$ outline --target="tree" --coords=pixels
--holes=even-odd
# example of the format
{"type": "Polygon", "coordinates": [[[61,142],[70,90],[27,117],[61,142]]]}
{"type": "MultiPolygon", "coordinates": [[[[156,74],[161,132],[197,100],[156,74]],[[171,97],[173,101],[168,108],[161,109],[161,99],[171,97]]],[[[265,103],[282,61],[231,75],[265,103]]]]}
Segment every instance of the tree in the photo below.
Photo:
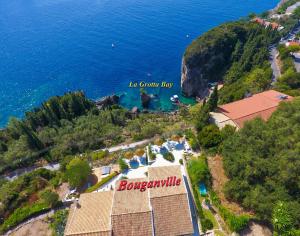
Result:
{"type": "Polygon", "coordinates": [[[80,159],[79,157],[75,157],[75,158],[70,161],[70,162],[66,167],[66,176],[70,185],[77,188],[81,186],[87,181],[88,177],[91,173],[91,169],[88,162],[85,160],[80,159]]]}
{"type": "Polygon", "coordinates": [[[212,111],[213,111],[217,108],[218,102],[218,86],[216,86],[218,85],[214,86],[214,89],[208,101],[209,110],[212,111]]]}
{"type": "Polygon", "coordinates": [[[201,131],[205,126],[209,124],[209,119],[210,117],[209,112],[210,112],[209,108],[208,103],[204,105],[203,105],[200,110],[200,111],[196,116],[195,122],[195,126],[197,130],[197,131],[201,131]]]}
{"type": "Polygon", "coordinates": [[[205,148],[209,148],[217,146],[221,143],[222,139],[219,128],[217,126],[213,125],[208,125],[201,130],[198,135],[199,144],[205,148]]]}
{"type": "Polygon", "coordinates": [[[118,161],[119,167],[121,171],[122,172],[128,169],[129,167],[127,163],[121,158],[120,157],[118,161]]]}
{"type": "Polygon", "coordinates": [[[40,195],[41,199],[50,207],[54,207],[58,204],[59,198],[58,194],[50,190],[44,190],[40,195]]]}

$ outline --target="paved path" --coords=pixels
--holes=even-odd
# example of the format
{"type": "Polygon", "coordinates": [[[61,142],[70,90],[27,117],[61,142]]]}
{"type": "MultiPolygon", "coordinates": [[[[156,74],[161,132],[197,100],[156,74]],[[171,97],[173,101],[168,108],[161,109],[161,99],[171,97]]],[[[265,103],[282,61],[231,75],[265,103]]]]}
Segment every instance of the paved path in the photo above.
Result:
{"type": "Polygon", "coordinates": [[[273,73],[272,80],[272,84],[274,84],[281,75],[280,68],[277,62],[276,58],[278,55],[278,51],[275,45],[272,45],[269,50],[270,50],[270,56],[269,60],[271,64],[271,66],[273,73]]]}
{"type": "MultiPolygon", "coordinates": [[[[12,181],[22,175],[33,171],[40,168],[44,168],[50,170],[50,171],[54,171],[59,170],[60,166],[60,164],[58,163],[54,163],[52,164],[48,164],[44,166],[40,167],[35,166],[18,169],[9,173],[10,174],[5,175],[5,179],[9,180],[7,181],[12,181]]],[[[117,152],[115,151],[125,150],[133,148],[150,143],[153,140],[151,139],[147,139],[140,141],[136,142],[126,145],[124,144],[108,148],[101,149],[94,151],[96,152],[100,150],[107,150],[110,152],[117,152]]]]}
{"type": "MultiPolygon", "coordinates": [[[[103,150],[108,150],[110,152],[117,152],[115,151],[125,150],[137,147],[138,146],[144,145],[149,143],[153,140],[151,139],[146,139],[141,141],[140,141],[129,144],[128,145],[124,144],[108,148],[100,149],[103,150]]],[[[98,149],[97,151],[99,151],[98,149]]]]}
{"type": "Polygon", "coordinates": [[[5,179],[9,181],[13,181],[14,180],[20,176],[27,173],[31,172],[38,169],[43,168],[47,169],[51,171],[54,171],[59,170],[60,166],[60,164],[58,163],[54,163],[52,164],[48,164],[41,167],[35,166],[28,167],[24,168],[18,169],[9,173],[10,174],[5,175],[5,179]]]}

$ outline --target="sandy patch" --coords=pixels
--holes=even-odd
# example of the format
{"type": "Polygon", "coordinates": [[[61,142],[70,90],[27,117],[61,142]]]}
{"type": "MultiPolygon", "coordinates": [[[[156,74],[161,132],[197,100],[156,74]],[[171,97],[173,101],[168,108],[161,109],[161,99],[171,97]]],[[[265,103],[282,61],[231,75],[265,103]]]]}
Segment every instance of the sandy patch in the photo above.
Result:
{"type": "Polygon", "coordinates": [[[210,157],[208,159],[208,163],[210,171],[212,176],[213,182],[213,188],[215,192],[216,192],[220,199],[222,204],[224,206],[232,211],[237,214],[247,214],[252,215],[254,214],[245,210],[238,204],[237,203],[228,201],[225,197],[224,192],[223,194],[223,189],[225,185],[229,180],[227,176],[225,174],[223,167],[223,161],[221,156],[217,155],[218,156],[210,157]]]}
{"type": "Polygon", "coordinates": [[[56,193],[59,195],[59,199],[62,200],[66,195],[69,191],[69,184],[67,183],[63,183],[56,189],[56,193]]]}
{"type": "Polygon", "coordinates": [[[250,222],[249,227],[244,230],[239,234],[242,236],[271,236],[273,235],[271,231],[268,227],[254,222],[250,222]]]}
{"type": "Polygon", "coordinates": [[[38,220],[31,223],[25,225],[9,235],[12,236],[51,236],[52,234],[52,232],[50,228],[48,223],[42,220],[38,220]]]}

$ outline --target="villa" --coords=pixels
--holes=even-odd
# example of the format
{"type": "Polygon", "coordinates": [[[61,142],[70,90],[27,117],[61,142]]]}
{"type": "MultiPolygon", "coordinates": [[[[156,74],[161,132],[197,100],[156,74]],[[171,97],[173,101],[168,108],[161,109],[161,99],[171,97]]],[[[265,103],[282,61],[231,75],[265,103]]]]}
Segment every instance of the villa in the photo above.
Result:
{"type": "Polygon", "coordinates": [[[189,200],[186,183],[180,166],[176,165],[169,165],[171,166],[153,167],[148,167],[148,174],[146,178],[126,179],[121,179],[117,181],[114,191],[106,191],[81,194],[79,201],[71,206],[65,231],[65,236],[97,236],[95,235],[106,236],[115,235],[119,236],[176,235],[193,235],[194,229],[191,212],[191,204],[189,200]]]}
{"type": "Polygon", "coordinates": [[[279,31],[283,29],[284,27],[275,22],[270,22],[258,17],[256,17],[251,20],[251,21],[261,25],[265,27],[266,28],[270,27],[273,30],[277,30],[279,31]]]}
{"type": "Polygon", "coordinates": [[[245,122],[253,119],[259,117],[266,121],[269,119],[272,114],[277,108],[281,101],[289,101],[293,99],[293,97],[287,95],[273,90],[269,90],[264,92],[253,95],[241,100],[226,104],[218,107],[216,112],[210,112],[210,121],[215,124],[220,128],[222,128],[226,125],[231,125],[238,128],[242,128],[244,126],[245,122]]]}

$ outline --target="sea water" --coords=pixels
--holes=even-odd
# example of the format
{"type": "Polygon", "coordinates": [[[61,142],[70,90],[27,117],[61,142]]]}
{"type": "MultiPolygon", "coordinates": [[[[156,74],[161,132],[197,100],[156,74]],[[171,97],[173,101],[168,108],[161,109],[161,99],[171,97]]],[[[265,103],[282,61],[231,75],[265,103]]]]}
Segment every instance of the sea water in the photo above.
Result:
{"type": "MultiPolygon", "coordinates": [[[[0,127],[5,126],[10,116],[22,117],[24,112],[31,109],[50,97],[56,95],[61,95],[68,91],[83,90],[89,98],[94,99],[115,93],[122,94],[121,104],[129,108],[140,105],[139,88],[128,88],[129,83],[137,81],[154,82],[166,81],[175,83],[171,89],[165,88],[150,89],[148,92],[156,95],[151,105],[152,109],[168,110],[174,108],[169,97],[175,94],[180,95],[180,71],[182,56],[187,45],[205,31],[224,22],[238,19],[252,12],[260,13],[274,7],[278,1],[274,0],[0,0],[0,127]]],[[[181,97],[181,101],[190,102],[191,101],[181,97]]]]}

